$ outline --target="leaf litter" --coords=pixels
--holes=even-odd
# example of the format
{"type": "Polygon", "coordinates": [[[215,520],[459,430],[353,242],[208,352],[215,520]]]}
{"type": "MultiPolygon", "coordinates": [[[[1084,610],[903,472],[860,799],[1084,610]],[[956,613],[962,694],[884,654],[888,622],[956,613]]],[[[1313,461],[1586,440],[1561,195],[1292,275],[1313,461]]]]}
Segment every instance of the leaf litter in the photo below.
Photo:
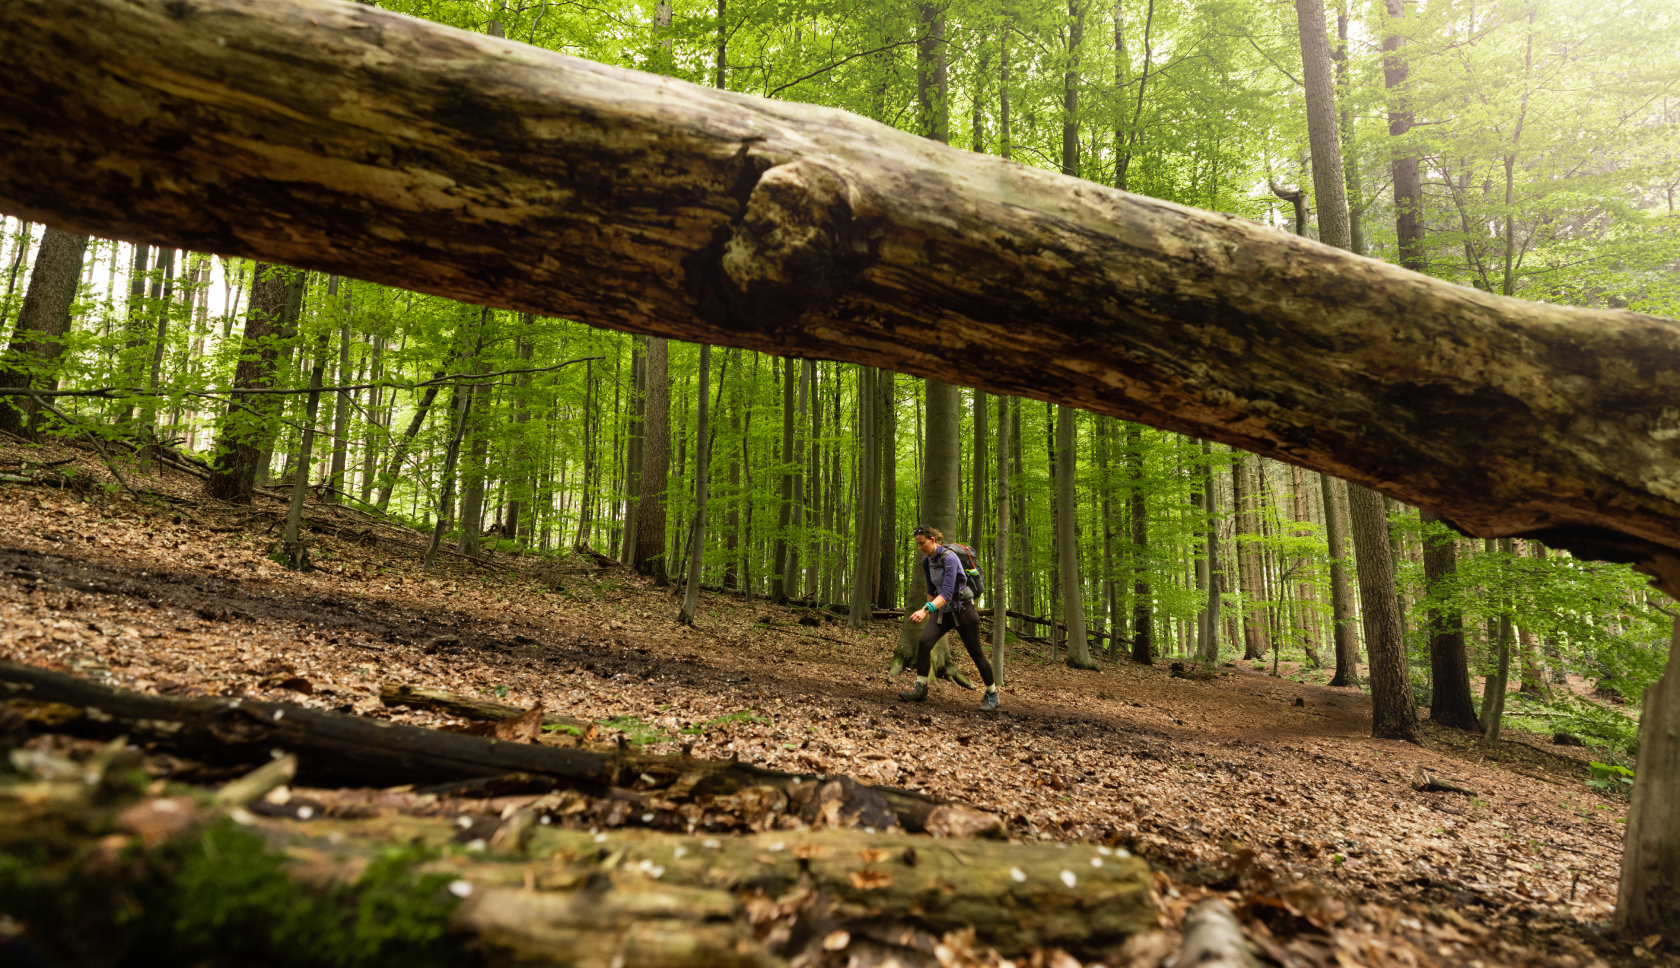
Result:
{"type": "MultiPolygon", "coordinates": [[[[516,705],[536,713],[494,726],[515,741],[629,741],[653,751],[738,759],[791,772],[841,773],[969,804],[1003,819],[1008,837],[1126,849],[1152,862],[1162,932],[1134,938],[1111,963],[1158,966],[1176,946],[1178,926],[1195,902],[1214,895],[1230,902],[1264,960],[1278,965],[1680,965],[1658,939],[1618,939],[1608,930],[1617,884],[1625,803],[1586,786],[1588,754],[1513,731],[1494,749],[1455,731],[1429,728],[1429,748],[1369,738],[1369,696],[1237,669],[1201,678],[1122,663],[1091,674],[1063,668],[1032,644],[1009,649],[1001,712],[979,712],[979,694],[938,682],[926,706],[901,704],[884,672],[898,630],[887,621],[854,632],[833,614],[705,592],[695,627],[676,624],[677,599],[593,553],[562,559],[494,555],[481,562],[445,555],[431,576],[419,570],[420,536],[351,510],[311,503],[306,515],[317,571],[294,574],[266,559],[279,500],[243,509],[202,499],[193,478],[134,476],[150,496],[0,485],[0,656],[161,695],[246,696],[431,727],[477,729],[474,720],[380,700],[381,687],[405,685],[516,705]],[[595,723],[588,731],[542,726],[542,710],[595,723]]],[[[507,810],[505,799],[415,801],[414,791],[287,791],[269,797],[268,808],[344,813],[383,809],[461,811],[464,818],[507,810]]],[[[927,937],[929,964],[997,964],[958,936],[927,937]]],[[[557,816],[602,823],[592,804],[550,793],[557,816]]],[[[100,481],[106,471],[72,450],[77,478],[100,481]]],[[[868,938],[836,946],[865,966],[868,938]]],[[[1035,953],[1034,964],[1069,968],[1066,953],[1035,953]]],[[[758,913],[767,933],[785,915],[758,913]]]]}

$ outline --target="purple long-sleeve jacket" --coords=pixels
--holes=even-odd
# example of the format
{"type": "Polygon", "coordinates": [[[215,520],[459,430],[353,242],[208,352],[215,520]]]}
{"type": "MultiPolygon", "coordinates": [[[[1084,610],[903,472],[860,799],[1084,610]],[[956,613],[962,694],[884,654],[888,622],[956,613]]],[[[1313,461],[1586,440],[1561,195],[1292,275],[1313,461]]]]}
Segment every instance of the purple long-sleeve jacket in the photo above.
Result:
{"type": "Polygon", "coordinates": [[[947,604],[938,611],[944,612],[956,602],[959,589],[966,587],[966,578],[959,559],[955,553],[941,544],[934,554],[923,556],[922,563],[926,585],[931,590],[930,599],[943,595],[947,604]]]}

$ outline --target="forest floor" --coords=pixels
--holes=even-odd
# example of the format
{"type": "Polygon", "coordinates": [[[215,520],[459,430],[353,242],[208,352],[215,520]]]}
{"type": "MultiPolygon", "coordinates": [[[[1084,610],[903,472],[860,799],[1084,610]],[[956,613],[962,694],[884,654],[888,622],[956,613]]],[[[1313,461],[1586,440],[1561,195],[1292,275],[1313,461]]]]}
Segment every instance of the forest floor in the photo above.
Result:
{"type": "MultiPolygon", "coordinates": [[[[592,719],[651,748],[744,759],[787,770],[842,773],[968,802],[1002,816],[1012,837],[1124,845],[1157,866],[1166,951],[1178,920],[1196,897],[1225,892],[1273,961],[1290,965],[1680,965],[1680,958],[1647,940],[1617,938],[1606,928],[1616,893],[1625,803],[1587,787],[1589,751],[1555,747],[1546,738],[1509,732],[1496,748],[1454,731],[1429,728],[1427,747],[1370,738],[1370,697],[1228,665],[1199,680],[1125,662],[1082,673],[1051,661],[1039,645],[1010,646],[1000,712],[978,711],[979,694],[941,682],[923,707],[896,701],[911,676],[885,677],[897,630],[891,620],[850,631],[839,616],[707,592],[694,628],[678,626],[672,592],[588,559],[442,556],[435,574],[421,573],[422,537],[359,512],[311,503],[307,512],[316,571],[294,574],[266,559],[285,512],[277,496],[242,509],[203,500],[190,476],[124,474],[140,494],[0,483],[0,657],[101,678],[117,686],[164,694],[250,696],[424,725],[447,725],[445,716],[381,704],[380,685],[402,682],[592,719]],[[1425,773],[1474,794],[1420,792],[1425,773]]],[[[70,459],[79,480],[111,480],[97,459],[79,450],[0,443],[0,475],[36,462],[70,459]]]]}

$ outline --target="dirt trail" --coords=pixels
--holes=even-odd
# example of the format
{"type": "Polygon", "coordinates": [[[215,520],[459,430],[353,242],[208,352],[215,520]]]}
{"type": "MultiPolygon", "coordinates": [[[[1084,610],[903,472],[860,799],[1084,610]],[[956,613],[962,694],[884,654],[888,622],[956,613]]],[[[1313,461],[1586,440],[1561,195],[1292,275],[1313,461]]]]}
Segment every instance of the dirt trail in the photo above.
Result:
{"type": "MultiPolygon", "coordinates": [[[[364,517],[311,506],[318,571],[299,576],[267,561],[261,530],[221,533],[125,495],[85,495],[0,485],[0,657],[93,675],[129,688],[181,694],[250,695],[429,725],[446,721],[430,713],[383,707],[378,687],[390,681],[482,695],[603,721],[658,749],[693,742],[695,755],[738,756],[771,766],[840,772],[969,801],[1004,816],[1013,836],[1126,844],[1173,875],[1165,895],[1261,874],[1277,890],[1311,883],[1352,905],[1370,902],[1430,920],[1416,948],[1445,965],[1516,942],[1526,954],[1486,962],[1585,965],[1616,956],[1591,926],[1609,917],[1620,857],[1622,804],[1584,787],[1584,753],[1554,751],[1533,737],[1514,737],[1493,750],[1434,729],[1429,748],[1369,738],[1369,697],[1229,667],[1209,682],[1172,677],[1166,668],[1104,664],[1099,673],[1069,671],[1035,646],[1010,647],[1002,711],[980,713],[979,694],[939,682],[927,706],[904,705],[883,672],[897,629],[886,621],[857,632],[810,612],[706,593],[695,629],[676,625],[677,600],[618,569],[496,556],[487,566],[448,558],[437,576],[420,574],[415,546],[368,533],[364,517]],[[1476,791],[1474,797],[1414,790],[1420,768],[1476,791]]],[[[196,481],[169,478],[146,486],[195,498],[196,481]]],[[[236,510],[195,504],[202,521],[237,518],[236,510]]]]}

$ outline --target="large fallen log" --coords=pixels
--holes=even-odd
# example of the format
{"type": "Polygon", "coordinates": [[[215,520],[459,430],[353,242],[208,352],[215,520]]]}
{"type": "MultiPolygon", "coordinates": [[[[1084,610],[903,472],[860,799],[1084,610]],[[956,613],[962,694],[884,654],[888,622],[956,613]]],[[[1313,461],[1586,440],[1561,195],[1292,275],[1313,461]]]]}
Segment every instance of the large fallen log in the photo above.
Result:
{"type": "Polygon", "coordinates": [[[933,948],[942,941],[965,958],[989,947],[1012,957],[1055,946],[1093,957],[1156,925],[1146,865],[1121,850],[1085,845],[959,841],[845,830],[781,832],[727,838],[561,828],[549,797],[509,810],[499,819],[391,813],[354,819],[284,819],[259,812],[292,764],[281,760],[216,792],[174,786],[167,796],[135,796],[146,784],[119,743],[77,764],[37,751],[21,761],[34,775],[0,775],[0,866],[14,875],[0,882],[0,912],[10,917],[7,941],[65,964],[159,963],[354,964],[366,965],[557,964],[603,968],[879,964],[895,953],[902,964],[934,964],[933,948]],[[482,820],[495,832],[482,839],[472,829],[482,820]]]}
{"type": "Polygon", "coordinates": [[[940,144],[837,110],[718,91],[334,0],[12,0],[0,7],[0,48],[8,67],[0,95],[0,210],[77,232],[280,261],[471,301],[694,341],[865,363],[1084,408],[1196,435],[1350,479],[1438,513],[1475,536],[1533,536],[1583,556],[1635,561],[1680,595],[1680,460],[1680,325],[1632,313],[1537,304],[1467,289],[1223,215],[1205,213],[940,144]]]}
{"type": "Polygon", "coordinates": [[[791,774],[736,761],[646,753],[627,746],[590,747],[512,742],[398,724],[293,705],[245,699],[179,698],[146,695],[31,666],[0,660],[0,698],[19,708],[42,729],[102,739],[121,736],[207,762],[255,766],[280,753],[297,755],[299,781],[310,784],[369,786],[486,784],[492,788],[578,789],[600,796],[619,791],[629,804],[645,799],[665,802],[728,796],[753,788],[776,792],[782,812],[821,814],[825,795],[857,825],[924,831],[942,804],[921,793],[816,774],[791,774]]]}

